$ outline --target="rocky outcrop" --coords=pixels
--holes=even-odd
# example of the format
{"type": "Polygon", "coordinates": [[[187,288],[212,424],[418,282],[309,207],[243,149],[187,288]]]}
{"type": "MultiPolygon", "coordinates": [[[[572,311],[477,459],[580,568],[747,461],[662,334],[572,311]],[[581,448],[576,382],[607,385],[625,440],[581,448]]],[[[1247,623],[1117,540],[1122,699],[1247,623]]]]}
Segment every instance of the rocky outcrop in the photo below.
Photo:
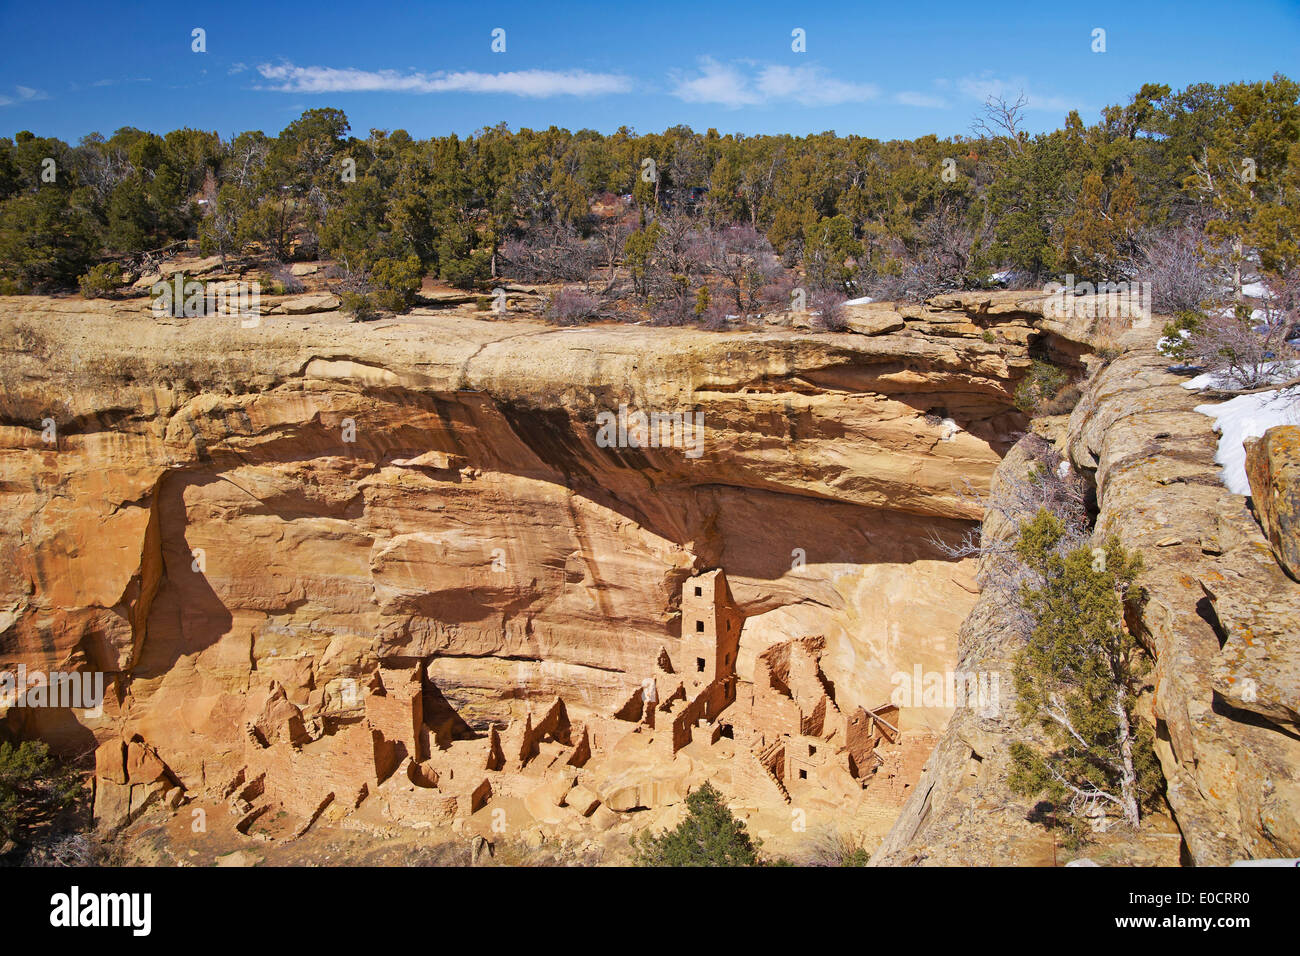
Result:
{"type": "MultiPolygon", "coordinates": [[[[1141,551],[1147,567],[1138,579],[1144,595],[1128,623],[1153,658],[1152,694],[1141,708],[1155,729],[1156,749],[1166,780],[1166,798],[1189,862],[1211,866],[1245,858],[1300,855],[1300,746],[1295,707],[1300,695],[1295,662],[1300,656],[1300,586],[1284,574],[1242,497],[1231,493],[1220,482],[1212,420],[1191,410],[1198,402],[1151,346],[1150,336],[1127,339],[1130,350],[1093,378],[1058,444],[1095,483],[1099,508],[1095,533],[1101,538],[1115,532],[1127,547],[1141,551]]],[[[1035,736],[1015,718],[1004,693],[1004,706],[995,718],[959,710],[933,753],[918,788],[873,861],[882,864],[976,862],[982,857],[1020,864],[1045,862],[1045,830],[1030,822],[1036,809],[1009,792],[1005,782],[1011,742],[1035,736]]],[[[965,668],[1005,670],[1017,650],[1000,608],[982,598],[962,628],[959,650],[965,668]]],[[[1158,852],[1163,828],[1158,815],[1148,819],[1142,834],[1111,843],[1103,861],[1135,863],[1170,859],[1158,852]]],[[[1001,468],[1020,466],[1013,454],[1001,468]]]]}
{"type": "Polygon", "coordinates": [[[1300,581],[1300,425],[1270,427],[1260,439],[1247,439],[1244,443],[1246,451],[1246,468],[1254,509],[1279,562],[1292,578],[1300,581]]]}

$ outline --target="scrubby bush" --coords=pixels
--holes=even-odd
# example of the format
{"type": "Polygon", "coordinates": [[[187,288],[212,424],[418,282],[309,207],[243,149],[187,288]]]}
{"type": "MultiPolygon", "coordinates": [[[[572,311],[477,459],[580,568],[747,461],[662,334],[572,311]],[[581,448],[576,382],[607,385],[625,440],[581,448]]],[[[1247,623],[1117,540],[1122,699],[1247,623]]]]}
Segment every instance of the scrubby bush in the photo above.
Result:
{"type": "Polygon", "coordinates": [[[1046,413],[1043,406],[1052,399],[1068,384],[1069,376],[1064,370],[1048,362],[1034,360],[1029,372],[1016,389],[1014,399],[1016,407],[1027,414],[1033,415],[1046,413]]]}
{"type": "Polygon", "coordinates": [[[352,317],[354,321],[361,322],[370,321],[379,317],[379,311],[370,294],[358,292],[342,292],[340,296],[340,311],[352,317]]]}
{"type": "Polygon", "coordinates": [[[413,255],[403,259],[381,258],[375,261],[370,271],[370,281],[374,288],[374,300],[380,308],[396,313],[406,312],[414,305],[421,286],[423,273],[419,259],[413,255]]]}
{"type": "Polygon", "coordinates": [[[844,303],[847,301],[847,296],[837,288],[824,286],[814,287],[810,295],[810,308],[814,312],[813,321],[816,327],[825,331],[842,332],[848,329],[847,315],[844,303]]]}
{"type": "Polygon", "coordinates": [[[1202,329],[1204,321],[1203,315],[1194,310],[1183,310],[1176,313],[1173,321],[1165,324],[1162,331],[1162,338],[1157,342],[1157,347],[1161,354],[1180,362],[1190,360],[1192,346],[1191,337],[1202,329]]]}
{"type": "Polygon", "coordinates": [[[562,325],[575,325],[598,316],[602,302],[595,296],[573,288],[563,287],[553,294],[546,303],[544,314],[549,321],[562,325]]]}
{"type": "Polygon", "coordinates": [[[50,830],[60,815],[74,804],[82,788],[75,772],[52,757],[45,742],[25,741],[18,746],[0,742],[0,845],[9,841],[28,842],[41,833],[50,830]]]}
{"type": "Polygon", "coordinates": [[[835,826],[820,828],[811,835],[801,861],[804,865],[822,867],[864,867],[869,864],[870,856],[859,837],[847,833],[835,826]]]}
{"type": "Polygon", "coordinates": [[[1281,363],[1300,359],[1300,353],[1286,342],[1284,326],[1253,328],[1249,321],[1215,315],[1199,321],[1192,327],[1173,324],[1166,327],[1161,349],[1165,354],[1196,367],[1213,376],[1218,387],[1229,390],[1249,389],[1273,383],[1278,377],[1291,377],[1279,368],[1281,363]],[[1188,335],[1182,336],[1182,328],[1187,328],[1188,335]]]}
{"type": "Polygon", "coordinates": [[[86,298],[106,298],[119,290],[123,283],[123,275],[120,265],[115,262],[107,262],[92,267],[77,280],[81,294],[86,298]]]}
{"type": "Polygon", "coordinates": [[[289,295],[301,293],[305,290],[305,286],[299,277],[293,275],[291,269],[283,263],[278,263],[261,273],[260,280],[263,289],[267,294],[276,295],[289,295]]]}

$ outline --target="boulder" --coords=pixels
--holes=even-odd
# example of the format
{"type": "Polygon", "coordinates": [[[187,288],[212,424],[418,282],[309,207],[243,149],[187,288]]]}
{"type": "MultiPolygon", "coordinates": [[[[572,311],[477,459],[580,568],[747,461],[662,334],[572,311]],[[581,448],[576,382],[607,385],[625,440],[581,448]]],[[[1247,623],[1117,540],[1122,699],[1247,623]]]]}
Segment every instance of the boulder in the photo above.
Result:
{"type": "Polygon", "coordinates": [[[887,305],[877,304],[855,306],[844,306],[843,313],[849,332],[872,336],[886,334],[902,330],[906,324],[903,316],[887,305]]]}
{"type": "Polygon", "coordinates": [[[583,786],[579,785],[572,788],[565,797],[565,803],[584,817],[590,816],[600,804],[600,799],[595,793],[583,786]]]}
{"type": "Polygon", "coordinates": [[[1286,425],[1267,429],[1262,438],[1245,440],[1246,470],[1256,514],[1280,565],[1293,579],[1300,580],[1300,426],[1286,425]]]}
{"type": "Polygon", "coordinates": [[[331,293],[324,292],[306,294],[287,299],[270,311],[291,315],[309,314],[327,312],[338,310],[340,303],[339,297],[331,293]]]}

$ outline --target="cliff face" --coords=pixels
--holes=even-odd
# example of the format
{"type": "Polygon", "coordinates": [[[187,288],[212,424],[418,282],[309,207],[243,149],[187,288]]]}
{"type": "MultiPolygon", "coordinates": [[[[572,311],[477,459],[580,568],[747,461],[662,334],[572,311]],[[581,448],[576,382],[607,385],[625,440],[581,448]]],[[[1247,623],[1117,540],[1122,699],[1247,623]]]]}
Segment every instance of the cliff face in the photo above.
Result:
{"type": "MultiPolygon", "coordinates": [[[[1096,483],[1098,541],[1115,532],[1127,547],[1140,549],[1147,567],[1138,580],[1145,594],[1128,623],[1153,658],[1152,693],[1143,701],[1144,717],[1154,727],[1172,820],[1157,814],[1147,820],[1140,835],[1107,834],[1085,853],[1118,862],[1187,862],[1213,866],[1244,858],[1300,856],[1300,738],[1297,734],[1295,661],[1300,653],[1300,586],[1284,574],[1244,497],[1230,493],[1221,483],[1211,419],[1192,410],[1206,400],[1181,387],[1184,378],[1170,374],[1147,337],[1133,336],[1130,351],[1096,375],[1064,428],[1055,428],[1058,448],[1096,483]]],[[[1005,783],[1011,741],[1038,733],[1017,720],[1010,681],[1003,681],[1003,707],[994,715],[959,709],[931,757],[920,783],[873,861],[880,864],[1039,863],[1051,861],[1052,842],[1030,818],[1034,804],[1010,793],[1005,783]]],[[[988,595],[978,602],[961,630],[959,652],[963,669],[1009,672],[1017,647],[1002,608],[988,595]]],[[[1004,460],[997,481],[1026,465],[1018,450],[1004,460]]],[[[988,530],[994,537],[1010,532],[994,523],[988,530]]]]}
{"type": "Polygon", "coordinates": [[[509,718],[561,695],[572,711],[608,714],[634,691],[666,638],[679,635],[678,588],[692,571],[722,566],[746,619],[739,663],[742,676],[766,646],[809,633],[826,637],[822,667],[844,701],[871,706],[889,698],[895,671],[952,669],[956,631],[975,599],[972,566],[945,559],[928,538],[956,538],[980,516],[958,487],[984,487],[1023,422],[1009,396],[1026,366],[1032,310],[1007,297],[947,304],[901,316],[878,308],[862,320],[880,335],[817,334],[790,329],[724,334],[633,327],[568,329],[430,313],[359,327],[330,316],[268,318],[251,330],[232,319],[153,320],[141,304],[0,298],[0,346],[5,350],[0,443],[0,666],[105,670],[111,689],[101,719],[64,711],[11,708],[10,728],[78,751],[115,736],[143,738],[186,791],[219,785],[240,767],[248,733],[278,683],[307,720],[356,716],[343,682],[368,680],[382,661],[423,661],[435,692],[472,727],[509,718]],[[623,404],[631,411],[702,413],[701,449],[601,447],[599,425],[623,404]]]}

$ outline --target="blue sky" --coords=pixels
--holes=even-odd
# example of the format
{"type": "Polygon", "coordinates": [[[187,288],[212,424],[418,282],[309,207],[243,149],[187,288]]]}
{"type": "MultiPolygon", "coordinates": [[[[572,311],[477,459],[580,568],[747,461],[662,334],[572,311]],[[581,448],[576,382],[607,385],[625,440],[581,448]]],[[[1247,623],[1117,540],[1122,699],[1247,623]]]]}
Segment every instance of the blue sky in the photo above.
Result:
{"type": "Polygon", "coordinates": [[[371,128],[405,128],[414,136],[468,132],[485,125],[614,129],[624,124],[649,133],[677,124],[725,132],[801,134],[826,130],[887,138],[965,133],[988,92],[1026,93],[1031,130],[1057,128],[1071,107],[1092,122],[1105,104],[1123,102],[1145,82],[1187,83],[1264,79],[1279,71],[1300,79],[1300,0],[1242,0],[977,2],[973,0],[861,0],[820,4],[759,2],[728,4],[649,0],[566,3],[398,3],[322,0],[307,4],[141,2],[119,10],[101,2],[52,4],[0,3],[0,136],[25,129],[74,141],[92,130],[106,135],[125,124],[161,132],[187,125],[228,135],[250,128],[276,133],[307,107],[343,108],[359,136],[371,128]],[[193,28],[206,31],[206,53],[191,51],[193,28]],[[492,53],[492,30],[505,29],[505,53],[492,53]],[[791,50],[796,27],[806,32],[806,53],[791,50]],[[1105,30],[1105,53],[1091,51],[1096,28],[1105,30]]]}

